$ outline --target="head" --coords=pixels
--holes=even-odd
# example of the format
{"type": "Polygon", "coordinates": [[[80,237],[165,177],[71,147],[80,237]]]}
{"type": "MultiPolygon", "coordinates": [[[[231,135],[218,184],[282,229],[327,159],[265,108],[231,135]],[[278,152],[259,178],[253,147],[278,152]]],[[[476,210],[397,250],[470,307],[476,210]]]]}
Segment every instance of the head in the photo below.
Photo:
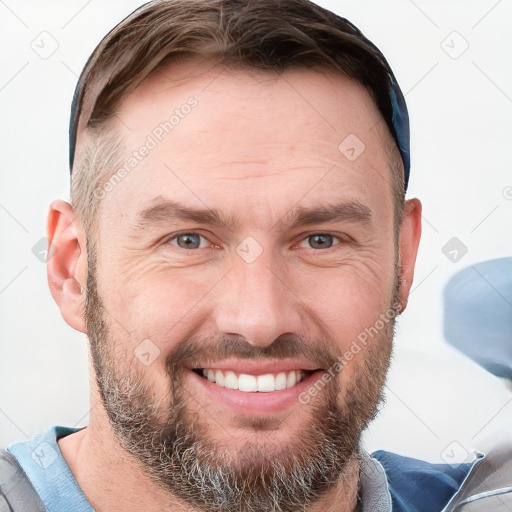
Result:
{"type": "Polygon", "coordinates": [[[149,3],[107,34],[86,65],[77,97],[76,145],[72,153],[71,203],[52,202],[48,223],[49,238],[59,249],[48,263],[50,287],[66,322],[89,337],[93,374],[92,389],[101,399],[103,413],[122,448],[165,490],[186,503],[205,510],[291,511],[320,499],[345,473],[348,462],[358,455],[361,434],[377,412],[391,355],[395,319],[406,307],[420,235],[421,204],[415,199],[405,201],[404,165],[393,130],[389,98],[390,78],[381,53],[355,36],[355,29],[337,16],[304,0],[247,2],[185,0],[149,3]]]}

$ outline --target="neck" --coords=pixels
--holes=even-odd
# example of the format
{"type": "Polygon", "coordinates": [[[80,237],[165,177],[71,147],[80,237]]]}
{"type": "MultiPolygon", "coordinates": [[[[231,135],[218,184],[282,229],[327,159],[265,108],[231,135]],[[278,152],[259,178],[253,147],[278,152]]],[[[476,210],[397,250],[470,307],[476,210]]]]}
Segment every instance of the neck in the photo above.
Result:
{"type": "MultiPolygon", "coordinates": [[[[60,439],[58,443],[64,458],[82,491],[94,509],[103,512],[122,510],[126,512],[156,511],[163,512],[204,512],[180,501],[156,484],[146,473],[139,463],[123,450],[113,432],[101,403],[96,404],[89,426],[75,433],[60,439]]],[[[359,476],[359,461],[355,455],[347,464],[343,474],[335,487],[303,512],[356,512],[359,476]]]]}

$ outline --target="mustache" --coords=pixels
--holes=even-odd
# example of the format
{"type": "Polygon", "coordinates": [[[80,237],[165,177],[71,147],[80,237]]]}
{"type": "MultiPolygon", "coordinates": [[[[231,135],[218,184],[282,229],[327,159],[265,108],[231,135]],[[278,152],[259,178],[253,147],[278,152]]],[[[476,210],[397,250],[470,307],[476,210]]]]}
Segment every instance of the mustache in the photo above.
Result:
{"type": "Polygon", "coordinates": [[[168,355],[166,363],[169,372],[174,375],[186,367],[191,368],[197,367],[198,362],[215,361],[231,358],[248,359],[280,359],[295,358],[307,361],[319,368],[331,368],[342,353],[331,340],[311,340],[292,334],[282,334],[267,346],[253,346],[242,337],[226,335],[219,338],[215,337],[188,337],[182,340],[178,346],[168,355]]]}

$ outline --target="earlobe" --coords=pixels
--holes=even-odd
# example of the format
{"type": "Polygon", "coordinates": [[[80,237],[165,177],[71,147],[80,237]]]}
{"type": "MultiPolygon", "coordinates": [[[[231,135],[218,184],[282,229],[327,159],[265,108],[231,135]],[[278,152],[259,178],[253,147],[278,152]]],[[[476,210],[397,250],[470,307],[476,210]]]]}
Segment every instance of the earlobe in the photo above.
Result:
{"type": "Polygon", "coordinates": [[[406,308],[411,287],[413,282],[415,265],[421,234],[421,219],[422,205],[419,199],[414,198],[407,201],[404,206],[404,212],[401,225],[399,244],[399,265],[400,275],[399,298],[401,306],[401,312],[406,308]]]}
{"type": "Polygon", "coordinates": [[[47,262],[47,268],[48,282],[51,293],[61,312],[63,318],[70,326],[79,331],[86,332],[84,315],[86,282],[87,276],[87,255],[85,234],[81,222],[70,204],[61,200],[55,200],[50,204],[47,222],[47,235],[51,248],[47,262]]]}

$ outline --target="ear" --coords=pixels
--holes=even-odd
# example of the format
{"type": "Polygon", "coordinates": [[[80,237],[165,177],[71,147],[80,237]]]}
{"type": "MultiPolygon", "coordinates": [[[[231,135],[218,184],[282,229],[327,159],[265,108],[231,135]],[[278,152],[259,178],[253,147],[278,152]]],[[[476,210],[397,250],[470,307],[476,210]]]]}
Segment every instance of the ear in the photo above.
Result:
{"type": "Polygon", "coordinates": [[[399,267],[401,274],[400,285],[398,294],[402,312],[407,306],[409,294],[413,281],[415,264],[421,235],[421,221],[422,205],[419,199],[414,198],[406,201],[404,207],[404,211],[400,230],[399,243],[399,267]]]}
{"type": "Polygon", "coordinates": [[[63,318],[72,328],[85,333],[85,294],[87,282],[87,261],[86,238],[81,222],[70,204],[61,200],[55,200],[50,204],[47,222],[47,234],[50,244],[47,261],[47,268],[48,282],[51,293],[61,312],[63,318]]]}

